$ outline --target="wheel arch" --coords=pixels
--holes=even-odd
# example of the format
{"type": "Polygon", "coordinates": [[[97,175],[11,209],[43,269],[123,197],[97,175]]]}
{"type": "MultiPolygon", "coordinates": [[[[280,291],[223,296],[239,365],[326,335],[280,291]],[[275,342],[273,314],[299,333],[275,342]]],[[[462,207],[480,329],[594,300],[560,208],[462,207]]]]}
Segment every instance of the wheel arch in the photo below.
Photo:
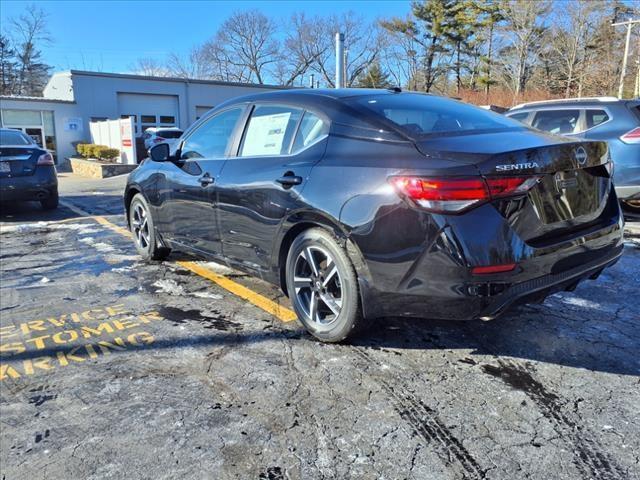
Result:
{"type": "Polygon", "coordinates": [[[127,187],[124,197],[125,217],[128,227],[130,227],[129,218],[129,212],[130,206],[134,196],[139,193],[142,194],[142,189],[136,185],[132,185],[127,187]]]}
{"type": "MultiPolygon", "coordinates": [[[[283,292],[288,295],[286,283],[286,261],[289,250],[295,238],[305,231],[312,228],[322,228],[332,233],[340,246],[346,249],[347,254],[355,268],[357,277],[362,285],[361,278],[370,279],[369,271],[365,261],[359,248],[350,238],[349,230],[337,220],[327,215],[321,214],[317,212],[297,212],[289,217],[284,223],[287,227],[283,228],[284,232],[277,246],[277,256],[275,256],[275,265],[278,275],[278,282],[283,292]]],[[[363,292],[360,290],[360,296],[363,300],[363,292]]]]}

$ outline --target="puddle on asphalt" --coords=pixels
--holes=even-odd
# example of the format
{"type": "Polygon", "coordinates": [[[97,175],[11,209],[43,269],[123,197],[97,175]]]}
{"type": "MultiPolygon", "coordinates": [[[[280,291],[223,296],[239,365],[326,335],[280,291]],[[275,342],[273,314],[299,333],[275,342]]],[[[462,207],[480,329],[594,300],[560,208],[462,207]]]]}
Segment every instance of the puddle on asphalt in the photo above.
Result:
{"type": "Polygon", "coordinates": [[[168,306],[158,306],[157,310],[161,316],[177,325],[183,324],[190,321],[196,322],[202,324],[204,329],[214,329],[224,331],[234,330],[235,331],[242,330],[243,327],[241,323],[235,322],[229,319],[218,310],[211,310],[212,314],[205,314],[200,311],[195,309],[183,310],[179,308],[168,306]]]}

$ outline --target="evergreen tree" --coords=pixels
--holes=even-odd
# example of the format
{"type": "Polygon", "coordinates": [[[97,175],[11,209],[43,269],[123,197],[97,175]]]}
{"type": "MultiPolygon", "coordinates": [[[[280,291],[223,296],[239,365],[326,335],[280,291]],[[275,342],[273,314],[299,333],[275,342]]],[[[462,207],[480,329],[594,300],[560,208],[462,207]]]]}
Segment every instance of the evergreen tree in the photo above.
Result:
{"type": "Polygon", "coordinates": [[[362,88],[389,88],[393,86],[389,79],[388,73],[383,70],[377,62],[374,63],[358,77],[357,83],[357,87],[362,88]]]}
{"type": "Polygon", "coordinates": [[[15,51],[11,45],[10,39],[6,36],[0,35],[0,95],[12,95],[16,76],[16,68],[15,51]]]}

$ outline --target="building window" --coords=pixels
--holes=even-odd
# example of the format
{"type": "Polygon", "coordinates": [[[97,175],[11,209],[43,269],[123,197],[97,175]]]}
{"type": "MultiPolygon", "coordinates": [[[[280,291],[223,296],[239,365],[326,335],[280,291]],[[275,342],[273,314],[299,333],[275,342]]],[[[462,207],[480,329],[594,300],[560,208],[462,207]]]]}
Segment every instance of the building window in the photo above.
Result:
{"type": "Polygon", "coordinates": [[[144,123],[151,123],[155,124],[156,122],[156,116],[154,115],[141,115],[141,122],[144,123]]]}
{"type": "Polygon", "coordinates": [[[56,143],[54,113],[51,111],[29,110],[15,110],[8,109],[0,111],[1,125],[6,128],[10,128],[19,130],[31,137],[39,146],[51,151],[56,158],[56,143]]]}
{"type": "Polygon", "coordinates": [[[160,124],[166,124],[175,125],[175,117],[173,116],[160,116],[160,124]]]}

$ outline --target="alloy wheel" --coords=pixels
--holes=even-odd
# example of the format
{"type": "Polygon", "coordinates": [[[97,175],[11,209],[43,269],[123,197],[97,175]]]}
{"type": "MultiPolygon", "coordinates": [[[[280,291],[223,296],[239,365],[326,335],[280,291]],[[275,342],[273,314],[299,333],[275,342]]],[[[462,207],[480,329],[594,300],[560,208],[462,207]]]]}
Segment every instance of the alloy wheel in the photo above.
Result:
{"type": "Polygon", "coordinates": [[[296,259],[294,270],[294,282],[295,294],[304,313],[309,320],[319,325],[326,326],[332,324],[338,317],[343,307],[343,293],[341,276],[335,261],[327,250],[317,246],[307,246],[301,251],[296,259]]]}
{"type": "Polygon", "coordinates": [[[145,250],[149,249],[150,241],[150,237],[149,226],[147,216],[147,212],[143,205],[138,202],[134,207],[132,221],[132,227],[135,240],[139,247],[145,250]]]}

